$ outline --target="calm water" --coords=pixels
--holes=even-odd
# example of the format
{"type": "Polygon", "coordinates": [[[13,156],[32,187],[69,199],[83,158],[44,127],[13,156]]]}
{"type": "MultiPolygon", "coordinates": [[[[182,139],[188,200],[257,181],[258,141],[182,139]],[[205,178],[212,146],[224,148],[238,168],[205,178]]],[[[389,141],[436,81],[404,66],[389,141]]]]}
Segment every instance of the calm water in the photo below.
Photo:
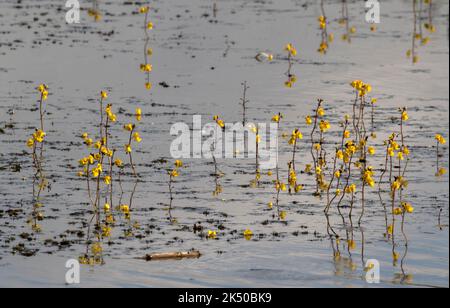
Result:
{"type": "MultiPolygon", "coordinates": [[[[337,23],[341,16],[341,1],[325,1],[324,7],[335,38],[325,56],[317,52],[321,40],[317,20],[321,13],[318,1],[252,1],[238,0],[218,1],[218,13],[214,19],[211,0],[173,1],[153,1],[150,16],[155,25],[151,38],[154,89],[150,93],[144,88],[145,76],[138,68],[144,60],[143,16],[135,13],[139,7],[116,1],[98,1],[103,20],[96,22],[83,10],[80,25],[65,25],[62,0],[21,1],[4,0],[0,4],[0,234],[0,287],[64,287],[65,261],[85,254],[87,225],[91,217],[85,182],[77,178],[78,160],[87,153],[78,136],[85,131],[95,134],[98,116],[96,99],[100,90],[107,89],[115,110],[124,109],[118,114],[120,123],[113,128],[114,142],[120,145],[127,141],[120,126],[132,120],[131,114],[138,105],[145,114],[139,128],[143,139],[134,156],[142,180],[137,189],[130,223],[118,215],[110,242],[103,243],[104,266],[82,266],[81,286],[166,287],[366,287],[364,265],[367,259],[378,259],[381,264],[381,287],[448,287],[449,260],[448,205],[448,176],[435,177],[435,133],[448,137],[449,88],[448,1],[433,1],[432,19],[437,31],[431,34],[424,30],[431,42],[418,48],[419,62],[413,66],[405,51],[411,48],[413,25],[412,1],[382,1],[382,22],[374,33],[364,19],[364,7],[361,1],[349,1],[350,25],[357,27],[349,43],[340,39],[346,30],[337,23]],[[383,236],[385,229],[383,208],[375,190],[368,194],[368,209],[361,229],[344,227],[335,210],[330,221],[343,238],[339,246],[341,259],[333,258],[335,245],[328,236],[323,209],[325,201],[313,196],[314,178],[303,174],[298,177],[306,189],[297,195],[281,194],[281,208],[288,214],[283,222],[266,205],[276,194],[270,178],[264,175],[262,188],[254,189],[248,186],[254,175],[253,160],[220,160],[222,195],[214,197],[213,165],[207,160],[187,160],[176,183],[173,215],[178,222],[171,225],[166,208],[169,200],[166,169],[170,164],[171,124],[182,121],[191,124],[193,115],[200,114],[207,123],[216,113],[228,122],[241,122],[241,83],[246,80],[250,86],[248,118],[256,122],[267,122],[277,111],[286,114],[281,131],[290,132],[298,126],[306,137],[311,129],[304,124],[304,117],[312,112],[318,98],[324,99],[333,139],[340,130],[336,123],[351,111],[352,95],[349,81],[361,79],[372,84],[373,94],[379,101],[375,116],[377,154],[371,163],[378,171],[384,162],[382,141],[399,126],[391,120],[399,107],[407,106],[411,118],[404,131],[412,156],[407,175],[410,182],[405,197],[417,210],[407,218],[408,250],[401,235],[394,246],[404,261],[392,264],[392,243],[383,236]],[[32,213],[32,164],[25,142],[38,124],[35,87],[41,82],[48,83],[51,94],[47,102],[47,145],[45,153],[45,169],[53,189],[43,194],[44,216],[41,233],[34,233],[27,221],[32,213]],[[135,259],[154,252],[186,251],[193,248],[200,250],[204,256],[196,260],[148,262],[135,259]],[[291,89],[284,87],[288,65],[283,47],[290,41],[300,50],[292,70],[299,79],[291,89]],[[218,240],[206,240],[191,230],[197,222],[207,230],[219,230],[218,240]],[[258,63],[254,57],[260,51],[274,52],[275,59],[270,63],[258,63]],[[348,252],[345,235],[350,229],[357,247],[348,252]],[[250,228],[256,236],[247,242],[240,234],[250,228]],[[16,252],[19,245],[34,253],[30,258],[16,252]],[[440,208],[442,212],[441,228],[437,225],[440,208]]],[[[297,160],[302,169],[311,162],[307,140],[302,140],[297,160]]],[[[283,178],[287,175],[286,165],[291,155],[288,143],[283,141],[280,160],[283,178]]],[[[440,166],[448,168],[448,148],[443,146],[440,166]]],[[[126,200],[134,184],[125,180],[126,200]]],[[[424,18],[429,16],[424,4],[424,18]]]]}

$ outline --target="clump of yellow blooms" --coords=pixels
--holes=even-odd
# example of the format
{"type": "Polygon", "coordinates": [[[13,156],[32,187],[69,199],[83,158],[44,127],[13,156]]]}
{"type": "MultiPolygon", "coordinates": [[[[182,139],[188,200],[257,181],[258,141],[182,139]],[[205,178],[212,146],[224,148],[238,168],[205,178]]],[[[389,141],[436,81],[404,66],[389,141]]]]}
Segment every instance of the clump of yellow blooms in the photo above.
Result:
{"type": "Polygon", "coordinates": [[[367,84],[360,80],[354,80],[351,84],[351,85],[358,93],[360,97],[362,97],[366,95],[372,91],[372,88],[370,84],[367,84]]]}
{"type": "Polygon", "coordinates": [[[221,119],[220,118],[220,117],[216,115],[216,116],[213,117],[213,118],[216,123],[220,128],[225,129],[225,122],[221,119]]]}
{"type": "Polygon", "coordinates": [[[287,51],[290,58],[291,57],[296,57],[298,53],[297,49],[293,46],[294,45],[290,43],[285,46],[285,51],[287,51]]]}
{"type": "Polygon", "coordinates": [[[435,139],[439,144],[444,145],[446,144],[446,140],[442,135],[438,134],[436,134],[435,137],[435,139]]]}

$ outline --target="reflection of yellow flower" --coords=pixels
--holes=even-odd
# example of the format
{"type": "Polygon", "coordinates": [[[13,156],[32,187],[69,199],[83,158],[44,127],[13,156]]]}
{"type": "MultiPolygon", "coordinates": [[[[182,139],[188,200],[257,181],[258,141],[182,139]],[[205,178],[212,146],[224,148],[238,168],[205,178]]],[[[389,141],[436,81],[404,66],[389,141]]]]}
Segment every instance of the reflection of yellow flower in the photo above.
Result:
{"type": "Polygon", "coordinates": [[[208,231],[208,235],[207,237],[211,239],[216,239],[217,235],[217,231],[214,231],[210,230],[208,231]]]}
{"type": "Polygon", "coordinates": [[[250,240],[253,236],[253,232],[250,230],[248,229],[243,232],[245,233],[243,233],[246,240],[250,240]]]}
{"type": "Polygon", "coordinates": [[[135,115],[135,116],[137,120],[137,121],[141,121],[142,116],[142,112],[141,108],[136,108],[135,115]]]}

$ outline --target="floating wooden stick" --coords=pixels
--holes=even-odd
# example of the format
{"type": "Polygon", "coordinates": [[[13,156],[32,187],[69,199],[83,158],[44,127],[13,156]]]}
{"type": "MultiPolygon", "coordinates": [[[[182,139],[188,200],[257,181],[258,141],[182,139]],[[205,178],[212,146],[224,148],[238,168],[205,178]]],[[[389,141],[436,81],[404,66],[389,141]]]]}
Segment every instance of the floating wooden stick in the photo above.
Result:
{"type": "Polygon", "coordinates": [[[198,251],[194,250],[186,252],[179,252],[163,253],[147,254],[145,257],[141,258],[147,261],[154,261],[169,260],[176,259],[174,260],[179,260],[187,258],[200,258],[202,254],[198,251]]]}

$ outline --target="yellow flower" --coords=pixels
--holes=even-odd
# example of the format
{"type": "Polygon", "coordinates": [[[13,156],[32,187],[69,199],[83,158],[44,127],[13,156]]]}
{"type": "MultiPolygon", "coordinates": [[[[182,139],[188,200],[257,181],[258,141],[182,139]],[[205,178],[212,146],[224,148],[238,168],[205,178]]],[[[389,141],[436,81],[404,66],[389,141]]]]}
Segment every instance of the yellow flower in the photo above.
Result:
{"type": "Polygon", "coordinates": [[[312,166],[309,164],[308,163],[305,167],[305,171],[303,172],[307,173],[311,173],[312,169],[312,166]]]}
{"type": "Polygon", "coordinates": [[[128,124],[124,125],[124,130],[129,131],[129,132],[133,131],[135,126],[132,124],[128,124]]]}
{"type": "Polygon", "coordinates": [[[350,131],[346,130],[344,133],[344,138],[348,139],[349,137],[350,139],[351,135],[350,131]]]}
{"type": "Polygon", "coordinates": [[[175,165],[178,169],[179,168],[183,167],[183,162],[181,160],[177,160],[175,161],[175,165]]]}
{"type": "Polygon", "coordinates": [[[344,159],[344,152],[343,154],[342,150],[338,150],[336,153],[336,155],[337,159],[342,160],[344,159]]]}
{"type": "Polygon", "coordinates": [[[148,22],[147,27],[148,30],[152,30],[154,28],[154,24],[152,22],[148,22]]]}
{"type": "Polygon", "coordinates": [[[295,47],[290,43],[285,46],[285,49],[290,55],[295,57],[297,55],[297,51],[295,47]]]}
{"type": "Polygon", "coordinates": [[[348,246],[350,250],[355,250],[356,248],[356,242],[353,240],[348,240],[348,246]]]}
{"type": "Polygon", "coordinates": [[[150,64],[141,64],[141,66],[140,67],[143,72],[147,72],[148,73],[152,71],[153,71],[153,66],[150,64]]]}
{"type": "Polygon", "coordinates": [[[92,245],[91,250],[92,254],[96,255],[96,256],[100,255],[103,251],[102,247],[100,243],[96,243],[92,245]]]}
{"type": "Polygon", "coordinates": [[[119,166],[119,168],[123,166],[123,164],[122,160],[118,159],[116,159],[114,163],[118,168],[119,166]]]}
{"type": "Polygon", "coordinates": [[[39,143],[42,143],[43,142],[46,135],[46,133],[39,129],[38,130],[37,129],[33,135],[34,140],[39,143]]]}
{"type": "Polygon", "coordinates": [[[210,230],[208,231],[208,235],[207,237],[211,239],[216,239],[217,235],[217,231],[214,231],[210,230]]]}
{"type": "Polygon", "coordinates": [[[403,161],[404,159],[403,152],[398,152],[397,156],[399,160],[403,161]]]}
{"type": "Polygon", "coordinates": [[[403,209],[408,213],[410,213],[410,214],[414,212],[415,209],[414,208],[412,205],[406,202],[403,202],[402,205],[403,209]]]}
{"type": "Polygon", "coordinates": [[[103,226],[102,229],[102,236],[105,237],[109,237],[111,236],[112,228],[108,226],[103,226]]]}
{"type": "Polygon", "coordinates": [[[327,121],[322,120],[319,125],[320,130],[323,132],[324,132],[328,131],[331,127],[330,123],[327,121]]]}
{"type": "Polygon", "coordinates": [[[137,121],[141,121],[142,116],[142,112],[141,108],[136,108],[135,115],[135,116],[137,120],[137,121]]]}
{"type": "Polygon", "coordinates": [[[392,183],[391,187],[392,191],[396,191],[399,190],[402,186],[401,182],[398,179],[392,183]]]}
{"type": "Polygon", "coordinates": [[[345,190],[345,191],[347,194],[351,194],[356,192],[356,185],[354,184],[352,184],[348,186],[345,190]]]}
{"type": "Polygon", "coordinates": [[[105,212],[109,212],[111,208],[110,204],[106,203],[104,206],[104,210],[105,212]]]}
{"type": "Polygon", "coordinates": [[[368,149],[368,153],[373,156],[374,154],[375,156],[376,151],[374,147],[372,146],[371,145],[368,149]]]}
{"type": "Polygon", "coordinates": [[[246,240],[250,240],[253,236],[253,232],[250,230],[248,229],[244,231],[243,234],[246,240]]]}
{"type": "Polygon", "coordinates": [[[177,170],[173,170],[169,173],[170,177],[175,178],[179,176],[179,172],[177,170]]]}
{"type": "Polygon", "coordinates": [[[407,121],[409,120],[409,116],[407,112],[405,111],[403,111],[402,113],[402,117],[401,115],[403,121],[407,121]]]}
{"type": "Polygon", "coordinates": [[[400,259],[400,254],[396,252],[394,252],[393,255],[393,261],[396,262],[400,259]]]}
{"type": "Polygon", "coordinates": [[[125,151],[128,155],[129,154],[132,152],[132,148],[130,144],[126,144],[125,147],[125,151]]]}
{"type": "Polygon", "coordinates": [[[436,175],[438,177],[440,177],[446,174],[447,172],[448,171],[444,168],[439,168],[439,169],[436,175]]]}
{"type": "Polygon", "coordinates": [[[403,214],[403,210],[400,208],[395,208],[393,212],[393,214],[399,216],[397,215],[401,215],[403,214]]]}
{"type": "Polygon", "coordinates": [[[111,177],[109,176],[105,176],[104,178],[104,182],[106,185],[110,185],[111,183],[111,177]]]}
{"type": "Polygon", "coordinates": [[[435,140],[436,139],[438,143],[443,145],[446,144],[446,140],[442,135],[438,134],[436,134],[435,136],[435,140]]]}
{"type": "Polygon", "coordinates": [[[271,209],[273,208],[273,202],[269,202],[268,204],[268,208],[271,209]]]}
{"type": "Polygon", "coordinates": [[[313,123],[312,118],[310,116],[306,116],[305,120],[307,125],[312,125],[313,123]]]}
{"type": "Polygon", "coordinates": [[[389,225],[387,229],[387,233],[390,235],[392,235],[394,231],[394,226],[393,225],[389,225]]]}
{"type": "Polygon", "coordinates": [[[287,216],[287,212],[285,211],[281,211],[279,215],[279,216],[281,220],[285,220],[287,216]]]}
{"type": "Polygon", "coordinates": [[[142,138],[141,138],[139,133],[138,132],[134,132],[136,133],[133,133],[133,139],[138,143],[140,143],[142,140],[142,138]]]}
{"type": "Polygon", "coordinates": [[[272,117],[272,122],[279,123],[282,117],[280,115],[276,115],[272,117]]]}
{"type": "Polygon", "coordinates": [[[125,214],[129,214],[130,213],[130,209],[128,205],[120,205],[119,209],[121,209],[119,210],[125,214]]]}
{"type": "Polygon", "coordinates": [[[152,88],[152,83],[151,82],[147,82],[145,83],[145,87],[147,90],[151,90],[152,88]]]}
{"type": "Polygon", "coordinates": [[[393,148],[391,147],[389,147],[387,151],[389,156],[392,157],[396,156],[395,155],[395,152],[393,148]]]}
{"type": "Polygon", "coordinates": [[[27,145],[29,148],[33,148],[35,143],[35,140],[33,138],[29,138],[27,141],[27,145]]]}
{"type": "Polygon", "coordinates": [[[148,6],[143,6],[139,9],[139,13],[144,14],[149,12],[150,7],[148,6]]]}
{"type": "Polygon", "coordinates": [[[319,117],[323,117],[325,114],[325,110],[321,107],[320,106],[317,110],[317,113],[319,117]]]}
{"type": "Polygon", "coordinates": [[[100,95],[101,97],[101,99],[107,99],[108,97],[108,93],[105,91],[101,91],[100,95]]]}
{"type": "Polygon", "coordinates": [[[314,144],[313,146],[316,151],[320,151],[321,147],[322,146],[318,143],[314,144]]]}
{"type": "Polygon", "coordinates": [[[339,170],[335,171],[334,175],[336,178],[340,178],[341,176],[341,172],[342,171],[339,170]]]}

